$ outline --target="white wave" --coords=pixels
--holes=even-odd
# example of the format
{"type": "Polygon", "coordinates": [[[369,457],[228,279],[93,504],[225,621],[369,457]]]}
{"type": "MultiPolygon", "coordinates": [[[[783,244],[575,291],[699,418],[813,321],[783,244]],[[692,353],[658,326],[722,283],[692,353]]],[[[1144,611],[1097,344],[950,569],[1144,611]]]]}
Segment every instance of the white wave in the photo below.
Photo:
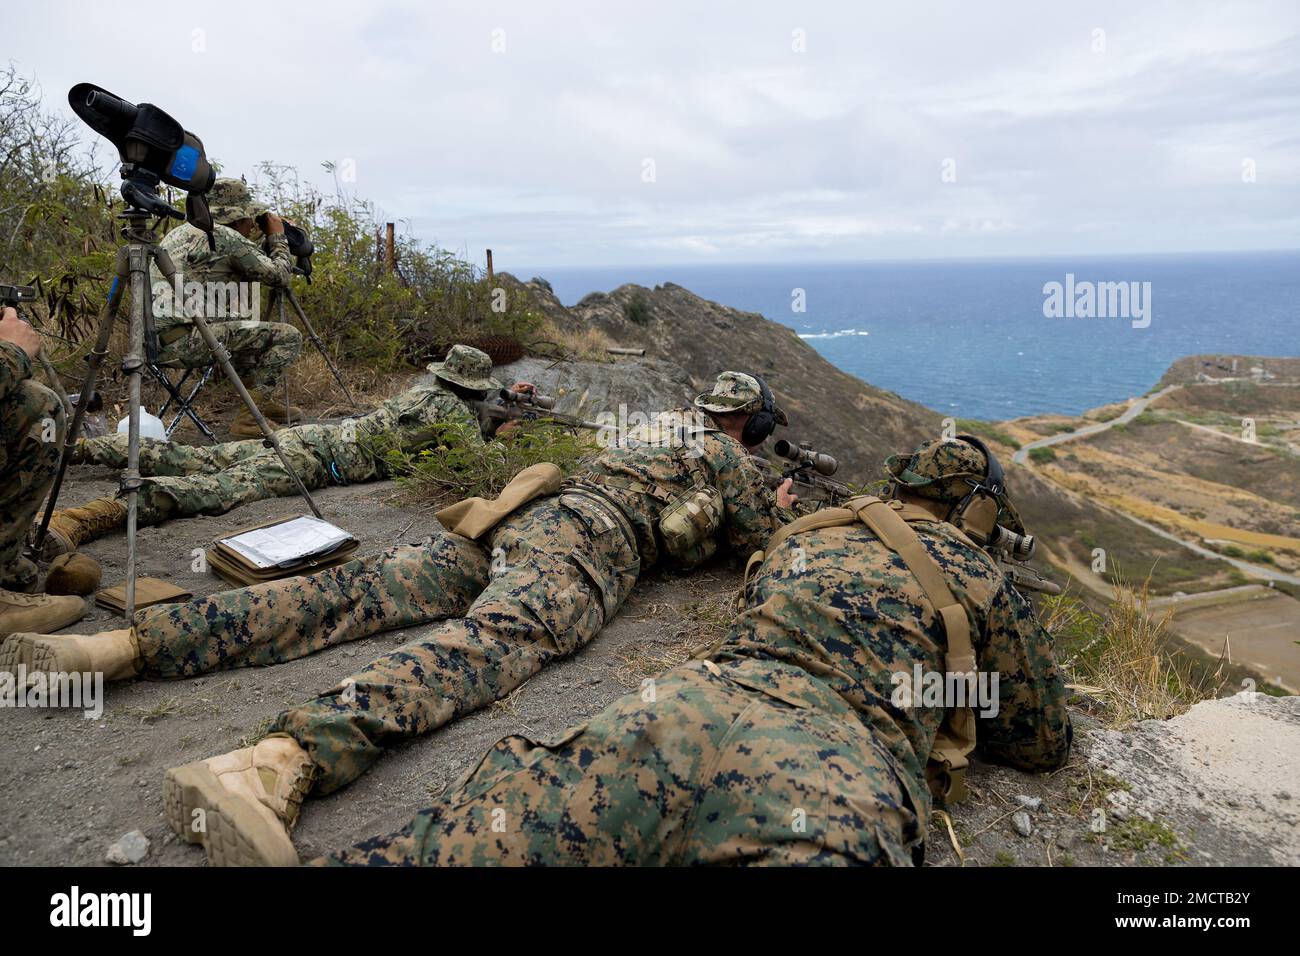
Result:
{"type": "Polygon", "coordinates": [[[804,333],[799,334],[800,339],[826,339],[851,336],[868,336],[870,331],[851,329],[845,329],[832,332],[804,333]]]}

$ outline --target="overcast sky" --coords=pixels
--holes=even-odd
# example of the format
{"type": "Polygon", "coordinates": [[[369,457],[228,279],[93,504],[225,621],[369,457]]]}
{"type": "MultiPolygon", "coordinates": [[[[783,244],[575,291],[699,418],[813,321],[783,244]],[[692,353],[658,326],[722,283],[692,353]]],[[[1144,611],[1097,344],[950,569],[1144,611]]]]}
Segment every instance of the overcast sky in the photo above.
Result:
{"type": "Polygon", "coordinates": [[[221,2],[180,13],[180,5],[41,2],[7,8],[4,51],[63,110],[70,85],[89,80],[135,102],[153,101],[193,130],[229,174],[251,173],[260,159],[291,164],[324,189],[336,188],[322,162],[345,163],[356,179],[344,185],[419,236],[478,259],[491,246],[501,267],[779,261],[1300,248],[1300,2],[1054,2],[618,3],[221,2]]]}

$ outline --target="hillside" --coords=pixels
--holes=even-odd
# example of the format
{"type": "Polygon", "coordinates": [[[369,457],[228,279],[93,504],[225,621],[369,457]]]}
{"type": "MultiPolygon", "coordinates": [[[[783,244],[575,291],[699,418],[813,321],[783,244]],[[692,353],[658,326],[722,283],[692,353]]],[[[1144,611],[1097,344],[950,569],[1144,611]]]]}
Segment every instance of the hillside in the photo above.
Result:
{"type": "Polygon", "coordinates": [[[880,478],[881,461],[889,454],[915,446],[920,441],[940,432],[940,416],[931,410],[873,386],[834,367],[789,328],[755,313],[743,312],[702,298],[671,282],[653,289],[627,284],[607,293],[592,293],[567,310],[543,284],[530,281],[525,289],[560,327],[577,332],[596,327],[620,346],[646,349],[646,358],[680,368],[692,384],[693,395],[708,389],[720,369],[753,371],[764,377],[792,422],[784,436],[804,441],[841,459],[841,477],[858,482],[880,478]],[[626,313],[635,297],[646,303],[644,322],[634,322],[626,313]]]}
{"type": "Polygon", "coordinates": [[[1036,492],[1027,498],[1028,509],[1053,546],[1048,557],[1082,589],[1107,593],[1109,581],[1090,572],[1095,547],[1105,549],[1110,564],[1131,579],[1150,573],[1153,592],[1164,596],[1175,612],[1174,630],[1212,658],[1225,654],[1258,678],[1291,691],[1300,690],[1300,664],[1292,643],[1300,628],[1300,490],[1300,360],[1246,356],[1189,356],[1174,363],[1150,393],[1132,401],[1094,410],[1078,419],[1043,415],[1002,423],[996,428],[1022,446],[1015,454],[1036,480],[1036,492]],[[1077,505],[1108,517],[1097,527],[1070,513],[1077,505]]]}

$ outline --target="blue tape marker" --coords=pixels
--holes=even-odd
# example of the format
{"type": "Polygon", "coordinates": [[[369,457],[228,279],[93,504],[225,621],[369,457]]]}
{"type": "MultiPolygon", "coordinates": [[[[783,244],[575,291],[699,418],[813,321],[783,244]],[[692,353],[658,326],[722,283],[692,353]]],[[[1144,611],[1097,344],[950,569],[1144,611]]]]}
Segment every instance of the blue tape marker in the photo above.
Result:
{"type": "Polygon", "coordinates": [[[199,156],[199,152],[194,146],[184,145],[175,152],[169,172],[172,177],[189,182],[192,178],[196,169],[199,156]]]}

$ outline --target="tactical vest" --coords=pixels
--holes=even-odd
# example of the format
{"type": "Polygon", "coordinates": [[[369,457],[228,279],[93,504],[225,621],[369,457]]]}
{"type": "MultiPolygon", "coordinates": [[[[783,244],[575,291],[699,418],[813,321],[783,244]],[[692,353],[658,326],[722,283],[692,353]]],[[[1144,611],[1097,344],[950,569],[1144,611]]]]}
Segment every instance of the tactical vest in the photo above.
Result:
{"type": "MultiPolygon", "coordinates": [[[[863,523],[882,543],[902,559],[937,612],[946,636],[945,670],[950,673],[971,673],[977,666],[971,640],[971,623],[967,612],[953,594],[942,571],[921,542],[911,524],[943,520],[920,506],[896,500],[884,501],[874,496],[854,497],[842,507],[825,509],[803,516],[777,530],[767,544],[766,551],[756,552],[748,561],[745,572],[746,591],[752,573],[767,555],[788,537],[812,530],[863,523]]],[[[950,804],[966,799],[965,771],[976,742],[974,713],[970,706],[948,709],[935,738],[925,771],[926,780],[933,796],[950,804]]],[[[976,547],[964,534],[954,528],[961,540],[976,547]]]]}
{"type": "MultiPolygon", "coordinates": [[[[714,483],[699,454],[693,454],[686,443],[674,448],[675,457],[682,463],[692,479],[692,485],[683,491],[657,483],[647,483],[620,476],[599,474],[584,474],[575,478],[575,483],[585,483],[644,494],[659,502],[661,506],[656,525],[663,552],[678,565],[689,568],[701,563],[716,552],[718,534],[725,520],[725,503],[721,492],[714,483]]],[[[650,444],[662,439],[662,435],[651,426],[642,426],[650,444]]],[[[692,428],[692,436],[719,433],[715,428],[692,428]]],[[[638,441],[636,430],[628,438],[638,441]]]]}

